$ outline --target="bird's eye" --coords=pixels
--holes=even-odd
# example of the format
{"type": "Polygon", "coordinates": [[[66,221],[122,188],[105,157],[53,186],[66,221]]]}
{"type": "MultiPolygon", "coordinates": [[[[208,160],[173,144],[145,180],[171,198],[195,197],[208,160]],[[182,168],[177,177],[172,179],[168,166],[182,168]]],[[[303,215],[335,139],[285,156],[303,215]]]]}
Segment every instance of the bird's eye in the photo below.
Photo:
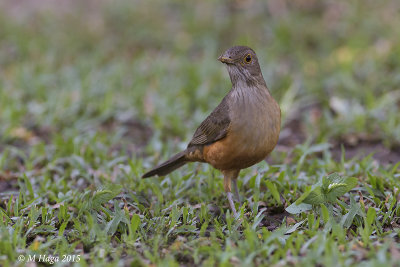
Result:
{"type": "Polygon", "coordinates": [[[252,59],[251,55],[249,54],[248,53],[244,59],[247,64],[251,63],[252,59]]]}

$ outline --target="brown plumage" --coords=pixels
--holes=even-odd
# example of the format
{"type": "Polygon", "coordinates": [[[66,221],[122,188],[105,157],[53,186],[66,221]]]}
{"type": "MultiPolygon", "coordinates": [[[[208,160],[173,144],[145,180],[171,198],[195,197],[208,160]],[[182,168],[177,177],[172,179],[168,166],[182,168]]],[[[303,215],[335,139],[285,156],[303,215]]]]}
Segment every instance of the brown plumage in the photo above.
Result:
{"type": "Polygon", "coordinates": [[[256,54],[251,48],[244,46],[234,46],[217,59],[226,64],[232,84],[232,88],[210,115],[202,122],[195,132],[186,150],[182,151],[163,163],[143,175],[143,179],[154,175],[163,176],[167,174],[189,162],[207,162],[224,174],[224,187],[232,210],[236,215],[236,210],[232,199],[231,182],[233,182],[236,196],[239,200],[238,190],[236,181],[240,170],[251,166],[263,160],[276,146],[279,136],[281,120],[280,108],[268,90],[261,71],[256,54]]]}

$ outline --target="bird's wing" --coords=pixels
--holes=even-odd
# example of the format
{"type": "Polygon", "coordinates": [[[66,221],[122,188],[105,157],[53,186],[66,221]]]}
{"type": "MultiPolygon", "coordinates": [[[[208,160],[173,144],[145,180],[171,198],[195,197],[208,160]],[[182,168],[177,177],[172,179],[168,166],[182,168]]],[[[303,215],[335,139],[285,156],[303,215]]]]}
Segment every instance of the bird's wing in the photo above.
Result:
{"type": "Polygon", "coordinates": [[[221,102],[215,109],[200,125],[195,132],[191,141],[188,146],[189,147],[197,145],[205,145],[213,143],[225,137],[228,131],[229,126],[231,121],[229,115],[229,106],[227,102],[227,96],[221,101],[221,102]]]}

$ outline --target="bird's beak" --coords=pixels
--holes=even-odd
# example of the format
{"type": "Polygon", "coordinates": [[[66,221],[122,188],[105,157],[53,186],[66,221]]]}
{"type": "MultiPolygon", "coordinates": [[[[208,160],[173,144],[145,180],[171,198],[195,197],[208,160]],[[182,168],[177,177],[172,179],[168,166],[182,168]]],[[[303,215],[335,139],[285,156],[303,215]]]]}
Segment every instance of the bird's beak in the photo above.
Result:
{"type": "Polygon", "coordinates": [[[219,57],[218,56],[218,60],[223,63],[229,64],[233,64],[234,62],[231,58],[225,57],[222,55],[219,57]]]}

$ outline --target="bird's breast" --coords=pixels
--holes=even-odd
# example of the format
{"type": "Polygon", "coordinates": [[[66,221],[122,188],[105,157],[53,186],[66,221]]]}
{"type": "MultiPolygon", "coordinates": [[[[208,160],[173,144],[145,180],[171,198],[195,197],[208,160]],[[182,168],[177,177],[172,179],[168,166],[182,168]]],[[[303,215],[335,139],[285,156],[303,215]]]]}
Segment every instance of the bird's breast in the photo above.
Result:
{"type": "Polygon", "coordinates": [[[280,129],[280,110],[278,105],[274,99],[268,94],[260,94],[248,95],[248,99],[240,101],[237,101],[237,109],[233,109],[232,116],[232,134],[235,134],[237,141],[243,143],[243,150],[247,151],[263,158],[272,151],[278,141],[280,129]]]}
{"type": "Polygon", "coordinates": [[[219,169],[241,169],[246,168],[264,159],[273,149],[278,141],[280,129],[280,110],[278,105],[274,99],[266,92],[262,92],[254,94],[242,94],[240,92],[235,95],[231,96],[230,116],[231,122],[226,138],[222,139],[211,146],[204,152],[208,151],[207,160],[215,167],[219,169]]]}

